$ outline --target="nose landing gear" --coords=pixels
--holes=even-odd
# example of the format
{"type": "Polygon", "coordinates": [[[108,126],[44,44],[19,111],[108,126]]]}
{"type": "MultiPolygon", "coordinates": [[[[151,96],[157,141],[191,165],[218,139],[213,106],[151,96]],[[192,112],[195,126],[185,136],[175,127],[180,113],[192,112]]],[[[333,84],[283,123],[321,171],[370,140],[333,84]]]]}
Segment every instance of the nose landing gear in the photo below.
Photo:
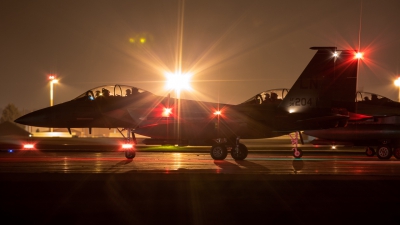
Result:
{"type": "Polygon", "coordinates": [[[300,135],[301,142],[303,145],[303,140],[301,135],[300,132],[295,132],[295,136],[293,138],[291,134],[289,134],[289,135],[291,139],[292,145],[294,145],[296,146],[292,148],[293,152],[293,156],[296,158],[301,158],[303,154],[301,149],[298,148],[298,138],[300,135]]]}

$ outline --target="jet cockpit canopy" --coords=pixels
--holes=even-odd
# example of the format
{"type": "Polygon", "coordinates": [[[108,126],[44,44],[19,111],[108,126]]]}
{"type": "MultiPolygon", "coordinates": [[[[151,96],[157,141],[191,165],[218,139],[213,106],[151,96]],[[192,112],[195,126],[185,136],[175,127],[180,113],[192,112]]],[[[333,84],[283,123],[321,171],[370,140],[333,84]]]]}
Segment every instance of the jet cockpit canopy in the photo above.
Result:
{"type": "Polygon", "coordinates": [[[396,102],[388,98],[377,94],[366,92],[357,92],[356,102],[374,103],[387,103],[396,102]]]}
{"type": "Polygon", "coordinates": [[[280,89],[274,89],[266,91],[264,91],[254,96],[242,103],[240,104],[261,104],[276,103],[280,103],[287,94],[288,93],[288,89],[282,88],[280,89]]]}
{"type": "Polygon", "coordinates": [[[142,89],[136,87],[124,85],[120,85],[116,84],[118,85],[106,85],[94,88],[85,92],[74,99],[74,100],[78,99],[82,99],[95,100],[96,98],[103,97],[127,97],[134,96],[140,94],[151,94],[151,93],[142,89]]]}

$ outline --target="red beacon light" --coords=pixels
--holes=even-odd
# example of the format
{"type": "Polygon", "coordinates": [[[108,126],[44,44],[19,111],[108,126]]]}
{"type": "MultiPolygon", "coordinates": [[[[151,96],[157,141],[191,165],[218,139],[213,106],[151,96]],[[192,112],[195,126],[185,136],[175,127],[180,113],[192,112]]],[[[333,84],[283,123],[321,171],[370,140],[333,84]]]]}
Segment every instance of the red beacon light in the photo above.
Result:
{"type": "Polygon", "coordinates": [[[34,144],[24,144],[23,147],[23,149],[34,149],[35,148],[34,144]]]}
{"type": "Polygon", "coordinates": [[[172,113],[172,109],[170,108],[163,108],[162,117],[169,117],[172,113]]]}
{"type": "Polygon", "coordinates": [[[363,53],[359,52],[358,51],[355,55],[355,58],[360,59],[364,58],[363,57],[363,53]]]}
{"type": "Polygon", "coordinates": [[[221,115],[221,111],[218,110],[213,113],[215,115],[221,115]]]}

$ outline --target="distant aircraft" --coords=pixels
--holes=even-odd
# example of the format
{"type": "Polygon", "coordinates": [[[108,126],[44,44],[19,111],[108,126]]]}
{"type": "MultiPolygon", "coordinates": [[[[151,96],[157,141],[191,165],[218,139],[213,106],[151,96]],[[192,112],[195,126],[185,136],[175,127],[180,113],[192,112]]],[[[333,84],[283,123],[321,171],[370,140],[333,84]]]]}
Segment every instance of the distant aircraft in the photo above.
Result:
{"type": "Polygon", "coordinates": [[[379,95],[373,93],[363,92],[358,92],[356,100],[356,110],[359,116],[349,120],[348,126],[323,130],[309,130],[302,132],[306,134],[318,138],[311,141],[312,144],[317,145],[336,145],[359,146],[366,146],[366,156],[373,156],[376,152],[378,159],[390,159],[393,154],[396,159],[400,159],[400,103],[379,95]]]}
{"type": "Polygon", "coordinates": [[[229,148],[233,159],[242,160],[246,158],[248,153],[246,146],[240,142],[240,138],[250,139],[274,137],[296,132],[296,136],[293,141],[296,145],[293,149],[294,156],[298,157],[303,154],[297,147],[297,132],[301,130],[311,130],[345,126],[349,117],[348,111],[353,110],[357,76],[358,59],[354,57],[355,50],[345,50],[337,51],[336,47],[311,47],[317,52],[290,90],[282,100],[274,91],[259,93],[243,103],[236,105],[206,102],[158,96],[138,88],[119,85],[98,87],[87,91],[70,101],[36,111],[18,118],[15,122],[32,126],[60,128],[90,128],[117,128],[127,131],[125,149],[125,157],[130,159],[135,157],[135,133],[151,137],[146,143],[152,144],[211,145],[210,156],[216,160],[222,160],[226,158],[229,148]]]}

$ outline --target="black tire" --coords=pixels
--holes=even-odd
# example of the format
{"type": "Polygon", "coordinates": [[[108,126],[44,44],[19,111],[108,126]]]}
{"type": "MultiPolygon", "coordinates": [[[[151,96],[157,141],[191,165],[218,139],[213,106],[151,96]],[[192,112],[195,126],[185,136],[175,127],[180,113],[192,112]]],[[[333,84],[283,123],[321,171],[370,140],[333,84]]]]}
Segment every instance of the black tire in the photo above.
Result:
{"type": "Polygon", "coordinates": [[[239,151],[235,150],[235,147],[237,146],[234,145],[231,151],[231,156],[236,160],[243,160],[247,157],[248,153],[248,149],[247,148],[244,144],[240,143],[239,144],[239,151]]]}
{"type": "Polygon", "coordinates": [[[367,147],[365,152],[368,157],[371,157],[375,155],[376,153],[374,148],[372,147],[367,147]]]}
{"type": "Polygon", "coordinates": [[[216,145],[213,145],[211,148],[210,153],[211,157],[215,160],[223,160],[227,157],[228,151],[227,153],[227,149],[224,144],[220,144],[216,145]]]}
{"type": "Polygon", "coordinates": [[[400,147],[397,147],[393,149],[393,155],[396,159],[400,159],[400,147]]]}
{"type": "Polygon", "coordinates": [[[135,151],[131,150],[126,150],[125,153],[125,157],[128,159],[133,159],[135,157],[136,153],[135,151]]]}
{"type": "Polygon", "coordinates": [[[296,158],[301,158],[303,154],[301,149],[297,148],[297,152],[295,148],[292,148],[293,152],[293,156],[296,158]]]}
{"type": "Polygon", "coordinates": [[[377,148],[376,154],[379,159],[383,159],[384,160],[390,159],[390,158],[392,155],[393,154],[392,149],[389,145],[382,145],[377,148]]]}

